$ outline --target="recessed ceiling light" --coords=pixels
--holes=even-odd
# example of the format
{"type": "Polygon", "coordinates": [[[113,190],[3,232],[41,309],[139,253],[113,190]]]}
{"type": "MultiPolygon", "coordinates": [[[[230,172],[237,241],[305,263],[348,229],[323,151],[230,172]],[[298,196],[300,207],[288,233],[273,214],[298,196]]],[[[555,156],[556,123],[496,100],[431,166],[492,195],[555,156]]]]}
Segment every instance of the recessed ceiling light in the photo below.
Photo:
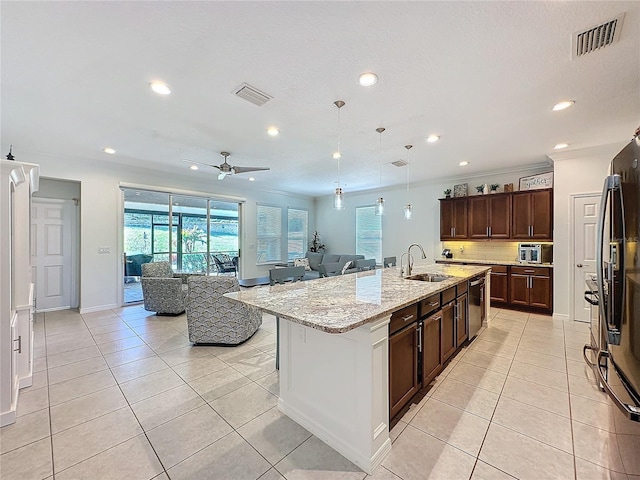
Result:
{"type": "Polygon", "coordinates": [[[440,136],[434,134],[427,136],[427,142],[429,143],[433,143],[437,142],[440,138],[440,136]]]}
{"type": "Polygon", "coordinates": [[[256,180],[255,179],[254,177],[249,177],[249,179],[248,180],[252,182],[256,180]]]}
{"type": "Polygon", "coordinates": [[[113,148],[107,147],[103,149],[104,153],[106,153],[112,155],[116,153],[116,152],[113,148]]]}
{"type": "Polygon", "coordinates": [[[341,156],[341,152],[337,151],[336,151],[332,154],[332,158],[338,160],[336,159],[340,159],[342,155],[341,156]]]}
{"type": "Polygon", "coordinates": [[[171,93],[171,91],[169,87],[168,87],[166,83],[158,81],[156,81],[149,84],[152,90],[156,93],[162,95],[167,95],[171,93]]]}
{"type": "Polygon", "coordinates": [[[557,150],[566,148],[570,145],[566,143],[559,143],[554,146],[554,150],[555,149],[557,150]]]}
{"type": "Polygon", "coordinates": [[[459,166],[466,166],[471,162],[465,161],[461,161],[460,163],[459,161],[459,166]]]}
{"type": "Polygon", "coordinates": [[[570,107],[574,105],[576,101],[572,100],[567,100],[556,103],[552,108],[553,111],[560,111],[570,107]]]}
{"type": "Polygon", "coordinates": [[[272,127],[268,127],[267,131],[268,135],[274,137],[278,135],[279,135],[280,132],[278,128],[274,126],[270,126],[272,127]]]}
{"type": "Polygon", "coordinates": [[[376,84],[378,80],[378,78],[376,74],[372,72],[367,72],[360,75],[358,80],[360,85],[365,87],[372,86],[376,84]]]}
{"type": "Polygon", "coordinates": [[[199,167],[196,165],[191,165],[189,168],[192,170],[199,170],[199,167]]]}

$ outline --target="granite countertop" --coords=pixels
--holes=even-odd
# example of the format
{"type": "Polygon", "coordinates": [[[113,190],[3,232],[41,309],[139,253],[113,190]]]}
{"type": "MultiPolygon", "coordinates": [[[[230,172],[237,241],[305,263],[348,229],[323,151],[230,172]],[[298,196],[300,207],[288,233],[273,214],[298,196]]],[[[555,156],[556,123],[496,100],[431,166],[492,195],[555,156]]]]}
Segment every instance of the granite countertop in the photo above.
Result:
{"type": "Polygon", "coordinates": [[[522,266],[525,267],[546,267],[553,268],[553,263],[542,263],[538,264],[530,263],[525,263],[517,261],[494,260],[466,259],[454,259],[456,258],[448,259],[438,258],[434,260],[437,262],[445,262],[458,263],[473,264],[496,265],[522,266]]]}
{"type": "Polygon", "coordinates": [[[343,333],[417,302],[433,294],[446,289],[462,281],[488,271],[488,267],[477,266],[423,265],[417,264],[414,268],[412,274],[425,273],[441,273],[452,278],[439,282],[425,282],[401,278],[399,268],[395,267],[281,285],[259,287],[225,294],[226,297],[257,307],[264,311],[288,320],[329,333],[343,333]]]}

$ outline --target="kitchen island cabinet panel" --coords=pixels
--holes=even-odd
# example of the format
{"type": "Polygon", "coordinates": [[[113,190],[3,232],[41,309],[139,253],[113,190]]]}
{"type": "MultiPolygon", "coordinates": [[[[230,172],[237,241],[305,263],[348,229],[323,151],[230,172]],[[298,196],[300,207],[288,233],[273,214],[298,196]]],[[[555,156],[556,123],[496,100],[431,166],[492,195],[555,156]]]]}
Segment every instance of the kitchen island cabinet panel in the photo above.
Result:
{"type": "Polygon", "coordinates": [[[442,317],[441,313],[437,313],[424,320],[423,325],[423,341],[422,364],[422,386],[425,387],[442,371],[442,360],[440,344],[441,334],[441,321],[442,317]]]}
{"type": "Polygon", "coordinates": [[[468,338],[469,331],[468,324],[468,296],[465,292],[457,298],[455,306],[456,331],[457,341],[457,347],[461,347],[468,338]]]}
{"type": "Polygon", "coordinates": [[[441,362],[444,364],[453,354],[457,348],[456,323],[454,308],[454,301],[448,304],[443,306],[441,312],[442,319],[441,342],[441,362]]]}
{"type": "Polygon", "coordinates": [[[389,337],[389,396],[390,418],[394,417],[411,398],[416,394],[420,387],[418,381],[418,335],[417,322],[414,322],[412,325],[389,337]]]}

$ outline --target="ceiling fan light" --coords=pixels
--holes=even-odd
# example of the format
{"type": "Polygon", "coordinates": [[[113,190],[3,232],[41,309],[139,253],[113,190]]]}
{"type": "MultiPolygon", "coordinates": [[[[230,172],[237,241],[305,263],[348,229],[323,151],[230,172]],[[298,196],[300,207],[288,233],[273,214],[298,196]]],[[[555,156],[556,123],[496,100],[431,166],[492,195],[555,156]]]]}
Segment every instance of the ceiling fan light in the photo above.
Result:
{"type": "Polygon", "coordinates": [[[342,210],[345,208],[344,203],[344,194],[342,188],[338,187],[337,187],[335,191],[333,208],[336,210],[342,210]]]}
{"type": "Polygon", "coordinates": [[[408,220],[412,219],[412,205],[410,204],[408,204],[404,206],[404,217],[407,221],[408,220]]]}
{"type": "Polygon", "coordinates": [[[376,202],[375,209],[375,215],[377,216],[381,216],[385,214],[385,201],[383,197],[379,197],[376,202]]]}

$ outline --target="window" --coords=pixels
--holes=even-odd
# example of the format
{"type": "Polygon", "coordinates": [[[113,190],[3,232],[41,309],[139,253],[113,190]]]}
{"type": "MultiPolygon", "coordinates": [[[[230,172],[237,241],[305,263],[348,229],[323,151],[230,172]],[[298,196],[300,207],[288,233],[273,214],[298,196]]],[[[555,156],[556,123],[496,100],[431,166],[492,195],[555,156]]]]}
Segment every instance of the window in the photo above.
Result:
{"type": "Polygon", "coordinates": [[[277,207],[262,205],[257,205],[257,263],[268,263],[281,261],[282,251],[281,245],[282,235],[282,211],[281,207],[277,207]]]}
{"type": "Polygon", "coordinates": [[[356,254],[363,255],[366,259],[375,258],[378,263],[382,263],[382,217],[375,215],[375,206],[367,206],[365,207],[356,207],[356,254]]]}
{"type": "Polygon", "coordinates": [[[307,249],[308,227],[308,211],[299,209],[289,208],[288,213],[288,260],[290,261],[304,256],[307,249]]]}

